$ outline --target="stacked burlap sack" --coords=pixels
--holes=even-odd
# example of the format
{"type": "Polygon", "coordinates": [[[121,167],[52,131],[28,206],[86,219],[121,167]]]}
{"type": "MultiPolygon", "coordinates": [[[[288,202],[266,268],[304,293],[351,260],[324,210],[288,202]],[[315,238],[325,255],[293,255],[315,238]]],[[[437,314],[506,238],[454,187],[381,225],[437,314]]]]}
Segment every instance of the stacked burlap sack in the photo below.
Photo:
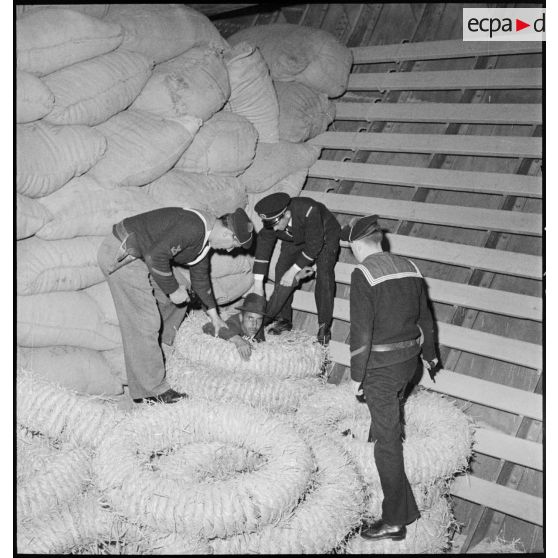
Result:
{"type": "Polygon", "coordinates": [[[312,553],[402,553],[441,552],[447,548],[452,516],[446,494],[453,475],[465,468],[472,449],[469,419],[445,398],[424,391],[410,397],[405,406],[406,436],[404,447],[407,473],[423,517],[411,526],[406,541],[368,543],[357,535],[362,519],[378,517],[382,495],[373,460],[373,444],[366,443],[369,420],[367,406],[356,402],[349,387],[327,385],[319,378],[325,355],[323,347],[301,331],[276,337],[256,346],[249,361],[243,361],[232,344],[201,332],[206,318],[198,311],[187,318],[180,328],[169,365],[169,380],[174,387],[188,390],[191,398],[174,404],[138,405],[126,413],[102,398],[84,397],[22,372],[17,380],[18,445],[18,475],[18,551],[23,552],[70,552],[101,553],[116,549],[121,553],[247,554],[312,553]]]}
{"type": "MultiPolygon", "coordinates": [[[[180,206],[209,211],[218,216],[244,206],[260,228],[252,205],[267,192],[282,190],[297,196],[320,151],[302,142],[327,127],[322,114],[307,107],[326,106],[322,95],[317,105],[312,93],[282,93],[270,71],[263,47],[250,40],[228,45],[207,17],[184,5],[170,4],[82,5],[20,5],[16,11],[17,109],[17,169],[18,341],[21,367],[89,394],[121,394],[124,364],[118,322],[108,287],[96,261],[96,251],[113,224],[126,217],[163,206],[180,206]],[[306,118],[294,113],[299,105],[310,111],[306,118]],[[304,120],[313,132],[295,132],[304,120]]],[[[250,256],[212,256],[212,282],[218,304],[225,304],[247,293],[252,284],[250,256]]],[[[336,63],[322,65],[321,80],[326,82],[336,63]]],[[[309,59],[321,60],[320,49],[306,45],[309,59]]],[[[179,281],[189,284],[188,270],[176,270],[179,281]]],[[[326,34],[326,42],[347,53],[351,52],[326,34]]]]}

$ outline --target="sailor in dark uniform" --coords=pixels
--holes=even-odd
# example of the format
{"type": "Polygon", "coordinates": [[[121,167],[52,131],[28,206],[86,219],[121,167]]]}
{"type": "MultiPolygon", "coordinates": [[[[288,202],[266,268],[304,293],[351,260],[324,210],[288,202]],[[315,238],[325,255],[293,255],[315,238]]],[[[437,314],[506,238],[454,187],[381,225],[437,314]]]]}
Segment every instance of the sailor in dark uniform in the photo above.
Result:
{"type": "Polygon", "coordinates": [[[351,226],[343,227],[341,238],[350,242],[351,249],[358,263],[351,275],[350,308],[350,329],[351,375],[355,395],[361,398],[363,393],[371,414],[371,424],[369,440],[374,442],[374,456],[384,495],[381,520],[363,527],[361,534],[364,538],[403,540],[406,535],[406,525],[416,520],[420,515],[404,469],[400,406],[405,389],[415,374],[421,350],[424,368],[430,371],[437,363],[434,343],[433,320],[427,301],[423,277],[412,260],[381,250],[382,233],[375,214],[358,220],[351,226]]]}
{"type": "Polygon", "coordinates": [[[253,225],[242,208],[218,218],[202,211],[177,207],[165,207],[129,217],[114,225],[112,233],[108,235],[98,251],[98,262],[107,280],[115,305],[122,337],[129,391],[135,402],[150,401],[173,403],[188,395],[176,392],[167,384],[161,342],[172,345],[176,331],[186,312],[185,304],[189,298],[185,285],[178,284],[172,270],[172,265],[185,265],[189,267],[192,287],[207,309],[208,314],[217,331],[226,325],[219,315],[211,287],[209,272],[209,249],[230,251],[238,246],[247,249],[251,246],[253,225]]]}
{"type": "Polygon", "coordinates": [[[332,320],[335,289],[335,281],[334,270],[339,250],[340,225],[332,213],[321,203],[306,197],[290,197],[287,193],[280,192],[264,197],[255,206],[255,211],[259,214],[264,226],[258,234],[253,271],[255,283],[255,292],[264,295],[263,281],[268,271],[270,259],[277,239],[281,240],[281,251],[275,270],[275,291],[268,304],[267,312],[271,318],[278,317],[273,327],[268,332],[275,335],[292,329],[292,302],[295,288],[300,280],[308,276],[311,266],[316,263],[316,274],[315,297],[319,321],[318,342],[327,345],[331,337],[330,330],[332,320]]]}

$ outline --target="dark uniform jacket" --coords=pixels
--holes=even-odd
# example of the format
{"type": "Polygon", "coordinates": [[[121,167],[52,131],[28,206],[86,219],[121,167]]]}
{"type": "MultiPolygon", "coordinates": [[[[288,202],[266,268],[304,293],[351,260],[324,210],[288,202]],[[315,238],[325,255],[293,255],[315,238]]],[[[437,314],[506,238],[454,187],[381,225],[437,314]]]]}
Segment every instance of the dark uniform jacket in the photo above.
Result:
{"type": "Polygon", "coordinates": [[[205,249],[206,254],[196,263],[190,266],[190,275],[192,287],[204,304],[210,309],[216,306],[210,283],[207,238],[215,222],[216,218],[202,211],[197,212],[177,207],[167,207],[150,211],[124,219],[122,224],[128,234],[135,233],[134,246],[147,266],[153,278],[165,294],[169,294],[177,290],[179,285],[172,272],[171,265],[187,265],[199,258],[205,249]]]}
{"type": "MultiPolygon", "coordinates": [[[[227,340],[237,335],[238,335],[245,339],[249,339],[249,337],[243,332],[240,320],[240,314],[236,314],[225,320],[228,328],[221,327],[218,333],[218,337],[227,340]]],[[[265,336],[263,324],[253,338],[257,342],[265,341],[265,336]]],[[[204,333],[214,335],[215,333],[215,329],[212,323],[210,322],[204,324],[203,329],[204,333]]]]}
{"type": "Polygon", "coordinates": [[[422,349],[424,360],[433,360],[436,356],[434,344],[433,321],[427,302],[425,287],[421,273],[413,262],[406,258],[386,252],[369,255],[362,264],[356,266],[351,276],[350,305],[350,330],[351,376],[354,381],[362,381],[365,376],[366,368],[375,368],[403,362],[417,355],[422,348],[417,344],[411,347],[382,352],[371,351],[372,345],[388,344],[415,339],[423,334],[424,338],[422,349]]]}
{"type": "Polygon", "coordinates": [[[301,268],[312,265],[325,243],[334,242],[337,246],[340,226],[333,214],[321,203],[306,197],[296,197],[291,199],[289,206],[292,216],[292,226],[285,231],[275,231],[270,229],[262,228],[258,234],[253,273],[266,276],[270,260],[277,238],[287,242],[292,242],[296,245],[300,245],[302,251],[295,263],[301,268]]]}

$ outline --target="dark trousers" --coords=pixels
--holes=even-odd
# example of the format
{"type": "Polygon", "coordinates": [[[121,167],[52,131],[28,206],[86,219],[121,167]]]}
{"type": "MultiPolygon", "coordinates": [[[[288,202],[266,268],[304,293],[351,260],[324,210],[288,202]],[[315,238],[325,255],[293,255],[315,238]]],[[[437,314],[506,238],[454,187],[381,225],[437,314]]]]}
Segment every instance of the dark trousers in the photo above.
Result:
{"type": "MultiPolygon", "coordinates": [[[[335,242],[325,244],[316,259],[316,281],[314,294],[318,313],[318,323],[331,325],[333,317],[333,311],[335,291],[335,277],[334,270],[339,250],[338,237],[335,242]]],[[[295,263],[303,248],[290,242],[282,241],[281,250],[275,269],[275,281],[277,285],[285,272],[295,263]]],[[[286,300],[282,306],[280,301],[271,297],[267,310],[273,318],[277,315],[281,318],[292,322],[292,303],[296,286],[290,290],[290,294],[287,298],[285,293],[280,297],[286,300]]],[[[273,292],[280,293],[281,290],[277,289],[273,292]]]]}
{"type": "Polygon", "coordinates": [[[384,497],[382,505],[382,520],[393,525],[407,525],[417,519],[420,515],[404,469],[402,438],[402,405],[405,388],[415,374],[418,361],[416,356],[407,361],[379,368],[368,368],[363,384],[363,389],[371,416],[371,424],[369,441],[375,442],[374,455],[384,497]]]}

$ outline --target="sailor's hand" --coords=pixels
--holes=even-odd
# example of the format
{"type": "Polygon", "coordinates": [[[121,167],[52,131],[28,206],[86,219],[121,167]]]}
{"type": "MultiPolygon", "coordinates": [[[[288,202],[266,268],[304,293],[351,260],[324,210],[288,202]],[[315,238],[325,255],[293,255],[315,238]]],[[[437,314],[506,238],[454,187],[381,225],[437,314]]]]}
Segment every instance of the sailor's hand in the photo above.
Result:
{"type": "Polygon", "coordinates": [[[180,285],[177,290],[169,295],[170,300],[176,305],[182,304],[190,300],[189,296],[186,289],[186,285],[180,285]]]}
{"type": "Polygon", "coordinates": [[[294,279],[297,283],[304,279],[310,277],[314,274],[314,270],[311,266],[306,266],[296,273],[294,279]]]}
{"type": "Polygon", "coordinates": [[[248,361],[250,358],[252,350],[251,344],[247,341],[243,339],[239,336],[235,336],[229,340],[234,343],[236,347],[239,354],[243,360],[248,361]]]}
{"type": "Polygon", "coordinates": [[[285,287],[289,287],[293,286],[293,282],[295,281],[295,277],[298,272],[302,271],[293,265],[283,275],[280,280],[280,285],[285,287]]]}
{"type": "Polygon", "coordinates": [[[218,316],[210,316],[213,325],[215,330],[215,337],[218,337],[218,334],[221,328],[223,328],[227,329],[229,327],[226,323],[221,317],[217,315],[218,316]]]}
{"type": "Polygon", "coordinates": [[[362,383],[361,381],[357,381],[351,380],[351,385],[353,393],[358,400],[360,401],[364,399],[364,395],[363,390],[362,383]]]}

